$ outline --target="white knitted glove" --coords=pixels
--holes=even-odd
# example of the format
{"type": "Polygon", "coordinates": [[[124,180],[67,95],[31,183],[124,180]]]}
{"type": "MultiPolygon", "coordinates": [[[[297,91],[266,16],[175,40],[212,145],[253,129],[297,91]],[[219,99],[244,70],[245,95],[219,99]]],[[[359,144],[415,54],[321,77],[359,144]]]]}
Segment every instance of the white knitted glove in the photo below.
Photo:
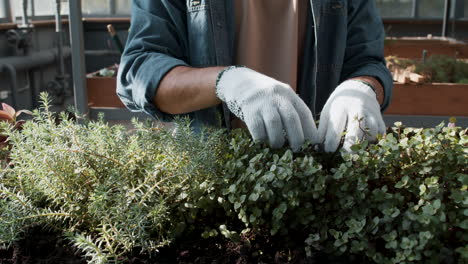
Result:
{"type": "Polygon", "coordinates": [[[385,124],[382,117],[376,95],[372,88],[362,82],[354,80],[347,80],[338,86],[330,96],[323,109],[321,114],[319,127],[318,131],[319,135],[319,141],[324,144],[324,148],[326,152],[334,152],[339,146],[344,131],[345,135],[343,147],[346,151],[351,152],[351,146],[359,141],[365,139],[372,141],[376,139],[377,135],[385,133],[385,124]]]}
{"type": "Polygon", "coordinates": [[[245,67],[230,67],[219,74],[216,89],[216,93],[220,100],[226,103],[232,113],[245,122],[254,140],[263,141],[268,141],[271,147],[276,148],[283,147],[285,140],[285,131],[290,145],[293,151],[299,151],[305,140],[309,140],[313,143],[317,143],[317,129],[311,111],[290,86],[267,76],[245,67]]]}

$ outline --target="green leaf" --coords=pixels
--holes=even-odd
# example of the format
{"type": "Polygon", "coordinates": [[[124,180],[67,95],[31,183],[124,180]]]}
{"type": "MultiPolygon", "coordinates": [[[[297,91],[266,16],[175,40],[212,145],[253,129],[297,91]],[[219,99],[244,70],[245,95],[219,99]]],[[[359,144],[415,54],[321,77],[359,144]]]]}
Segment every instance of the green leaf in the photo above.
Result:
{"type": "Polygon", "coordinates": [[[250,223],[254,223],[256,220],[256,216],[254,215],[250,215],[249,220],[250,223]]]}
{"type": "Polygon", "coordinates": [[[229,192],[231,193],[235,193],[237,188],[238,187],[234,184],[232,184],[229,188],[229,192]]]}
{"type": "Polygon", "coordinates": [[[419,174],[427,174],[432,171],[432,167],[428,167],[430,166],[426,167],[423,167],[419,172],[419,174]]]}
{"type": "Polygon", "coordinates": [[[420,196],[425,194],[427,189],[427,187],[423,184],[422,183],[419,187],[420,192],[419,194],[420,196]]]}
{"type": "Polygon", "coordinates": [[[461,174],[457,174],[457,177],[456,175],[458,181],[459,181],[464,185],[468,185],[468,174],[464,174],[460,173],[461,174]]]}
{"type": "Polygon", "coordinates": [[[462,221],[458,226],[466,230],[467,228],[468,230],[468,219],[466,219],[462,221]]]}
{"type": "Polygon", "coordinates": [[[405,175],[401,178],[402,179],[395,184],[395,188],[399,188],[398,189],[405,187],[408,184],[409,178],[407,175],[405,175]]]}
{"type": "Polygon", "coordinates": [[[257,193],[251,193],[249,197],[249,200],[253,202],[256,202],[258,200],[259,196],[259,194],[257,193]]]}
{"type": "Polygon", "coordinates": [[[307,245],[311,245],[320,240],[320,234],[314,233],[316,234],[310,234],[308,237],[305,241],[305,242],[307,245]]]}
{"type": "Polygon", "coordinates": [[[427,204],[426,205],[422,207],[423,213],[427,215],[431,215],[431,216],[436,214],[437,209],[435,209],[433,205],[429,203],[427,204]]]}

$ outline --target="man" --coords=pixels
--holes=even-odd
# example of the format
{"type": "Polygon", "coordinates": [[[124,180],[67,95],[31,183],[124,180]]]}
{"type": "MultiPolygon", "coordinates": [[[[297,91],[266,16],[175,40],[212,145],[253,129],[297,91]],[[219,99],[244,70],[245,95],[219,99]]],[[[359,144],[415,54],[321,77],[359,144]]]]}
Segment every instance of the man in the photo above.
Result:
{"type": "Polygon", "coordinates": [[[132,19],[129,38],[120,64],[117,93],[131,111],[143,111],[163,121],[170,121],[174,115],[187,114],[192,118],[195,127],[217,124],[217,116],[222,112],[228,128],[240,120],[244,122],[255,140],[267,141],[272,147],[282,147],[287,139],[293,150],[297,151],[306,140],[324,144],[325,150],[331,152],[337,149],[345,131],[344,149],[348,150],[358,140],[364,139],[373,140],[386,129],[380,113],[389,105],[392,87],[392,79],[384,64],[383,51],[384,32],[374,1],[364,0],[133,0],[132,19]],[[320,125],[317,130],[314,119],[320,111],[320,125]],[[229,65],[246,65],[243,67],[229,65]]]}

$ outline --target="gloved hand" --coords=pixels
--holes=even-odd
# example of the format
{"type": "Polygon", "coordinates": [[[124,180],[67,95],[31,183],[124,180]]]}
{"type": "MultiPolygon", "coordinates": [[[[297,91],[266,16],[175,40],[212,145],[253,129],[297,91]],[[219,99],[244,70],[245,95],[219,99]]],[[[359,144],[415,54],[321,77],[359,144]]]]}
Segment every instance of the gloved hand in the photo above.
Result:
{"type": "Polygon", "coordinates": [[[309,140],[314,143],[317,143],[317,129],[311,111],[290,86],[267,76],[245,67],[230,67],[219,74],[216,89],[216,93],[219,99],[227,104],[232,113],[246,123],[248,129],[254,140],[263,141],[268,141],[271,147],[276,148],[283,147],[285,140],[285,131],[291,147],[294,151],[299,151],[305,140],[309,140]]]}
{"type": "Polygon", "coordinates": [[[370,86],[359,81],[353,80],[347,80],[338,86],[330,96],[322,111],[318,130],[319,136],[319,141],[324,144],[324,148],[326,152],[334,152],[338,147],[341,141],[343,132],[346,132],[345,135],[343,147],[346,151],[351,152],[350,147],[358,141],[365,139],[372,141],[376,139],[377,135],[385,133],[385,124],[382,117],[379,104],[375,93],[370,86]]]}

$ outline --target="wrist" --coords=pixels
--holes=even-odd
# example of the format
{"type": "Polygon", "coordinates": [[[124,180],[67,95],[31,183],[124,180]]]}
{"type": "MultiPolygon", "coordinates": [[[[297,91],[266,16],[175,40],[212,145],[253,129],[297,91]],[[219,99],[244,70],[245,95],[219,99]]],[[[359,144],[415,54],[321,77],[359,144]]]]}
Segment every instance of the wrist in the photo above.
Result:
{"type": "Polygon", "coordinates": [[[368,76],[362,76],[358,77],[350,79],[351,80],[355,80],[367,83],[374,91],[376,95],[377,101],[380,103],[378,104],[383,104],[385,92],[384,93],[384,88],[380,81],[374,77],[368,76]]]}
{"type": "Polygon", "coordinates": [[[230,65],[232,66],[228,66],[223,69],[218,73],[215,84],[215,93],[216,95],[220,100],[225,101],[225,100],[224,96],[221,95],[220,90],[220,83],[222,78],[226,73],[235,69],[242,68],[246,68],[245,66],[241,65],[230,65]]]}
{"type": "Polygon", "coordinates": [[[374,92],[375,93],[377,94],[375,87],[369,82],[365,81],[366,80],[357,79],[353,79],[353,81],[356,81],[366,85],[370,87],[374,92]]]}
{"type": "Polygon", "coordinates": [[[241,65],[234,65],[226,67],[224,69],[220,71],[216,79],[216,83],[215,86],[218,87],[218,85],[223,75],[227,72],[234,69],[239,68],[245,68],[245,66],[241,65]]]}

